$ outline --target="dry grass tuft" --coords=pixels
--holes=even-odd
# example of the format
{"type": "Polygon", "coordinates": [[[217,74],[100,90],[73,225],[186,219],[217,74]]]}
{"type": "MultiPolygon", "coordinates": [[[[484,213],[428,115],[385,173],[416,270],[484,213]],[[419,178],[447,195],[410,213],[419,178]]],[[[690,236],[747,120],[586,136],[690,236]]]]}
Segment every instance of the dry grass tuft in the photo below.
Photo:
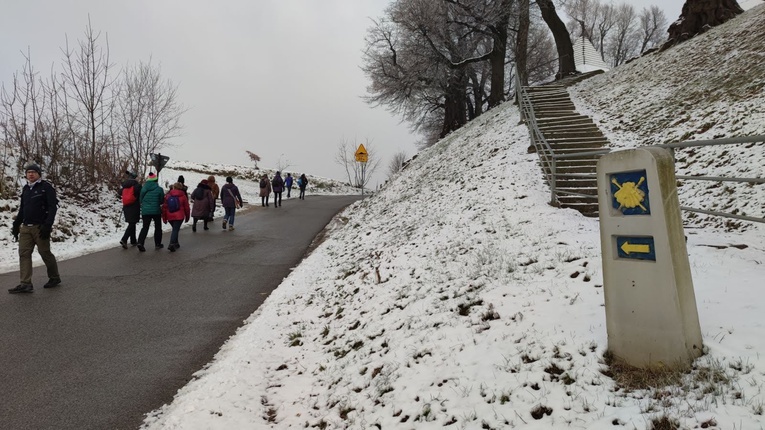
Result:
{"type": "Polygon", "coordinates": [[[603,357],[605,363],[608,367],[608,371],[602,372],[607,376],[611,377],[619,387],[629,391],[681,385],[683,381],[683,377],[686,369],[678,369],[661,366],[657,366],[644,369],[632,366],[618,359],[608,350],[603,357]]]}

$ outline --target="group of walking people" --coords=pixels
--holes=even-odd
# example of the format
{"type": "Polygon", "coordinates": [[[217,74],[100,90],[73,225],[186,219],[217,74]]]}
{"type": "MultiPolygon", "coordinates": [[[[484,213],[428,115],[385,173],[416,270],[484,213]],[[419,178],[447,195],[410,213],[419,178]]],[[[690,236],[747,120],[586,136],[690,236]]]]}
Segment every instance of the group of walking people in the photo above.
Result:
{"type": "MultiPolygon", "coordinates": [[[[235,211],[243,205],[241,194],[232,177],[226,177],[226,183],[219,187],[214,176],[202,179],[189,196],[184,176],[179,177],[167,193],[158,185],[158,176],[151,171],[142,185],[138,180],[136,172],[127,170],[120,189],[125,219],[127,227],[120,241],[121,248],[128,249],[128,245],[137,247],[140,252],[145,252],[145,241],[152,223],[154,227],[153,238],[156,251],[163,248],[162,222],[172,225],[168,250],[174,252],[180,248],[179,233],[182,224],[193,219],[192,231],[197,233],[197,225],[201,221],[203,230],[209,230],[209,224],[213,221],[218,199],[225,211],[222,225],[223,231],[234,231],[235,211]],[[137,233],[137,223],[142,222],[141,230],[137,233]]],[[[33,293],[32,275],[33,271],[32,254],[36,247],[46,267],[48,279],[43,288],[54,288],[62,283],[56,259],[50,248],[51,234],[58,207],[57,193],[51,183],[42,179],[42,170],[37,163],[29,163],[24,168],[27,183],[22,190],[19,209],[12,225],[12,236],[19,244],[20,284],[8,290],[10,294],[33,293]]],[[[260,186],[263,206],[269,206],[268,195],[275,192],[274,207],[281,207],[281,195],[285,188],[289,199],[293,181],[292,174],[283,179],[278,171],[270,182],[265,174],[261,177],[260,186]],[[264,197],[264,188],[268,190],[264,197]]],[[[296,180],[300,193],[299,198],[304,199],[308,181],[304,173],[296,180]]]]}
{"type": "MultiPolygon", "coordinates": [[[[266,207],[270,207],[269,198],[272,192],[274,193],[274,208],[281,207],[282,203],[282,193],[287,189],[287,199],[292,192],[292,187],[294,180],[291,173],[287,173],[287,178],[282,178],[282,172],[276,172],[273,178],[269,181],[267,173],[260,176],[260,205],[266,207]]],[[[303,172],[297,180],[297,185],[300,192],[299,198],[305,200],[305,189],[308,185],[308,179],[303,172]]]]}
{"type": "Polygon", "coordinates": [[[222,225],[224,231],[234,231],[235,210],[241,207],[243,203],[238,187],[233,184],[233,178],[229,176],[222,188],[217,185],[215,177],[211,175],[206,179],[202,179],[195,189],[189,195],[184,176],[180,176],[167,193],[159,186],[157,174],[150,172],[143,186],[137,181],[137,175],[131,171],[125,171],[126,178],[121,187],[123,209],[127,227],[119,244],[126,250],[129,244],[137,247],[140,252],[145,252],[145,241],[152,223],[154,224],[153,236],[155,249],[161,249],[165,246],[162,242],[163,235],[161,223],[169,223],[172,228],[168,250],[174,252],[180,248],[179,234],[182,224],[193,219],[192,231],[197,233],[197,225],[201,221],[203,230],[209,230],[208,224],[212,222],[219,197],[225,212],[222,225]],[[136,238],[137,225],[140,220],[143,224],[136,238]]]}
{"type": "MultiPolygon", "coordinates": [[[[270,207],[269,199],[272,191],[274,195],[274,207],[281,207],[282,201],[282,194],[286,188],[287,198],[290,198],[294,177],[288,172],[286,178],[281,178],[281,172],[277,171],[273,178],[269,181],[268,175],[264,173],[261,177],[259,184],[261,201],[262,207],[270,207]]],[[[305,190],[308,184],[308,180],[305,174],[301,174],[297,181],[298,188],[300,192],[299,198],[304,200],[305,190]]]]}

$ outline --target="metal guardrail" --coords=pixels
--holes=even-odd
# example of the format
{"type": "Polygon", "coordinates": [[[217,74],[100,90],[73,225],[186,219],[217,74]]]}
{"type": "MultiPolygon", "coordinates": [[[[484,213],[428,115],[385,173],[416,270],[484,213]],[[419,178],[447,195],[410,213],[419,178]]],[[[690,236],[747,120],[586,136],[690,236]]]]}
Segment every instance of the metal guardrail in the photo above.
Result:
{"type": "Polygon", "coordinates": [[[540,159],[542,166],[542,170],[545,175],[545,178],[552,187],[552,204],[557,204],[557,199],[555,191],[555,164],[554,153],[550,145],[541,132],[539,128],[530,97],[521,82],[519,75],[516,70],[515,77],[516,94],[522,122],[525,122],[529,130],[531,142],[540,159]]]}
{"type": "MultiPolygon", "coordinates": [[[[515,77],[516,93],[521,115],[521,120],[525,122],[529,129],[531,142],[540,158],[542,169],[551,188],[551,205],[559,205],[558,195],[567,195],[597,201],[597,195],[593,195],[561,190],[556,190],[556,179],[561,178],[569,178],[597,180],[597,175],[584,173],[569,173],[565,174],[557,173],[556,166],[558,160],[594,157],[599,157],[614,151],[610,149],[580,152],[569,154],[556,154],[539,129],[533,107],[529,96],[516,73],[515,77]]],[[[674,155],[675,149],[728,145],[736,145],[751,144],[749,146],[762,145],[765,152],[765,135],[751,136],[710,140],[686,141],[667,144],[658,144],[653,146],[668,148],[674,155]]],[[[712,176],[698,176],[676,175],[676,179],[686,181],[730,182],[756,184],[765,184],[765,178],[753,177],[755,178],[712,176]]],[[[747,221],[765,223],[765,217],[755,217],[726,212],[695,208],[681,205],[680,210],[747,221]]]]}

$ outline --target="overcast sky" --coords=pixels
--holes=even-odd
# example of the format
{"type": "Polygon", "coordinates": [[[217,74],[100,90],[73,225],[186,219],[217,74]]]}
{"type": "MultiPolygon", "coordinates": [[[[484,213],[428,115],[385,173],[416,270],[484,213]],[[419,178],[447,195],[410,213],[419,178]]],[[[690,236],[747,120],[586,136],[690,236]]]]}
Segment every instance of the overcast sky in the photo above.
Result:
{"type": "MultiPolygon", "coordinates": [[[[291,166],[286,170],[345,180],[344,170],[333,161],[339,142],[344,139],[359,143],[370,141],[384,162],[371,184],[375,186],[383,180],[388,160],[401,149],[411,156],[416,152],[414,143],[419,138],[410,133],[408,126],[382,108],[373,108],[362,101],[368,82],[360,68],[363,40],[371,18],[380,17],[389,0],[227,0],[216,2],[193,0],[136,0],[125,2],[94,0],[4,0],[0,23],[0,83],[9,84],[13,71],[20,70],[24,62],[21,52],[30,49],[33,66],[46,75],[55,61],[59,63],[66,36],[71,41],[82,38],[89,15],[94,29],[108,37],[112,60],[117,66],[150,60],[161,67],[162,75],[179,86],[179,100],[189,109],[183,118],[184,136],[175,140],[176,147],[164,153],[178,160],[249,164],[245,149],[260,154],[263,167],[277,167],[280,158],[291,166]]],[[[679,15],[684,0],[661,0],[670,23],[679,15]]],[[[637,8],[660,2],[631,1],[637,8]]]]}

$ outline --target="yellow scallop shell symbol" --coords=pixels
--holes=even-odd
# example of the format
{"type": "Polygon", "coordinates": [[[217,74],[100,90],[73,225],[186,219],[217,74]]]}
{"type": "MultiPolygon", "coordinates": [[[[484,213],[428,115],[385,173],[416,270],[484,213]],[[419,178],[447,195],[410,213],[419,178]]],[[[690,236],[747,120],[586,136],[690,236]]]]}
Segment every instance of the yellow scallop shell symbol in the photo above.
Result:
{"type": "Polygon", "coordinates": [[[614,196],[620,205],[619,209],[626,208],[631,209],[639,206],[642,210],[647,211],[647,209],[641,204],[645,198],[645,193],[639,188],[645,180],[645,177],[641,177],[637,184],[633,182],[624,182],[621,186],[615,178],[610,181],[620,189],[614,194],[614,196]]]}

